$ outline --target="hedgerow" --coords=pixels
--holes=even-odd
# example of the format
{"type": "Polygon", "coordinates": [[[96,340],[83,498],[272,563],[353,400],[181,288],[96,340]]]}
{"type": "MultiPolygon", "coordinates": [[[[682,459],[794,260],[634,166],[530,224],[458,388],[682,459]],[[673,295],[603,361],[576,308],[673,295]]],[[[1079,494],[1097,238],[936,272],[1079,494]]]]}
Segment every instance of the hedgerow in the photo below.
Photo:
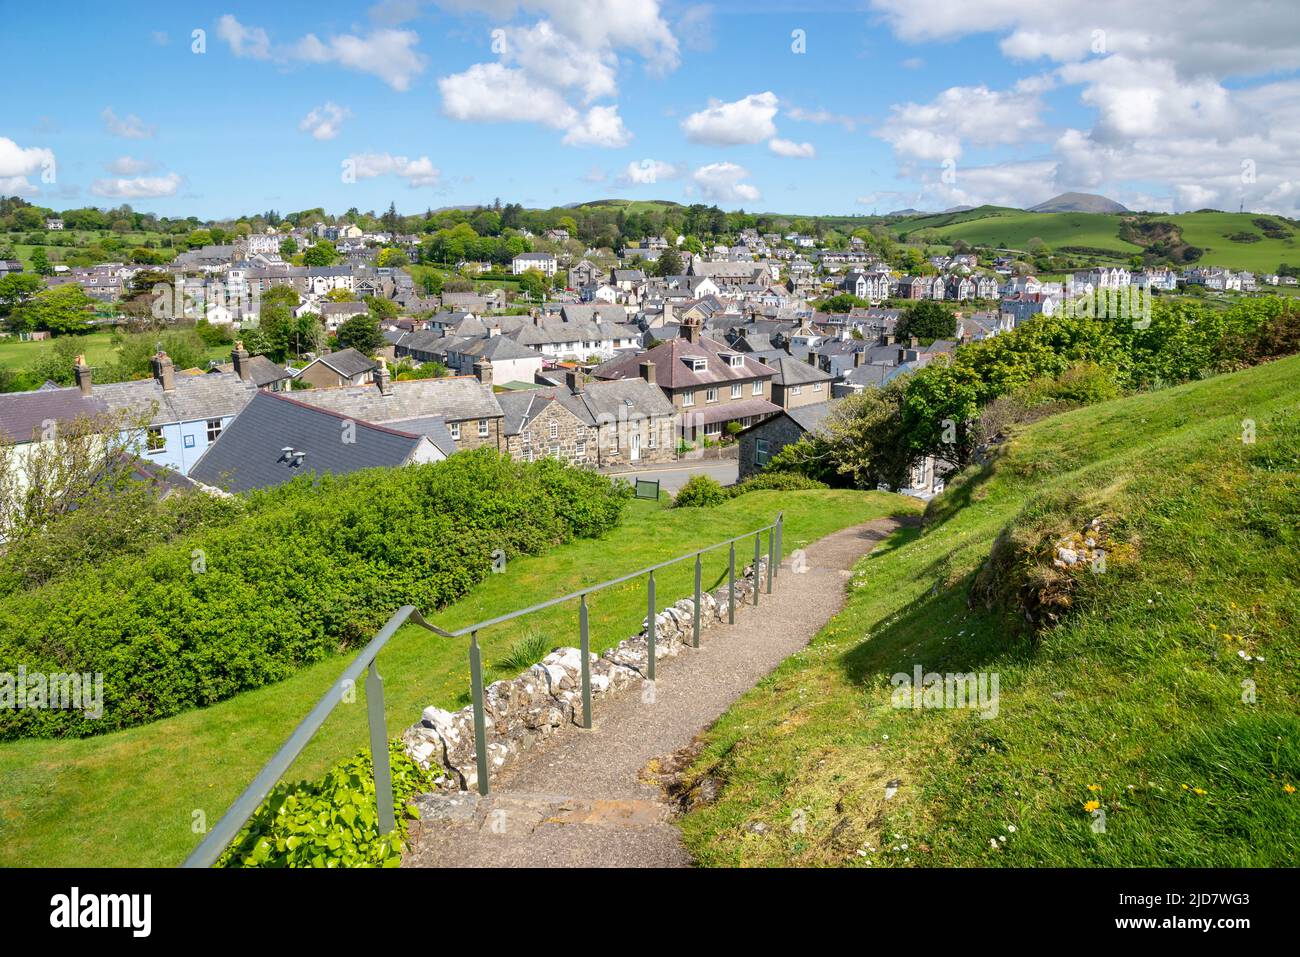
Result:
{"type": "Polygon", "coordinates": [[[0,597],[0,672],[103,673],[103,716],[92,720],[79,711],[44,708],[0,709],[0,740],[32,736],[87,736],[139,724],[222,700],[237,693],[281,680],[301,667],[369,639],[393,611],[406,603],[431,612],[460,598],[490,573],[494,554],[536,554],[573,537],[599,535],[617,525],[631,490],[600,476],[550,460],[520,464],[487,449],[459,454],[441,463],[397,469],[374,469],[342,477],[308,477],[250,496],[243,516],[158,541],[141,554],[121,554],[69,576],[0,597]]]}

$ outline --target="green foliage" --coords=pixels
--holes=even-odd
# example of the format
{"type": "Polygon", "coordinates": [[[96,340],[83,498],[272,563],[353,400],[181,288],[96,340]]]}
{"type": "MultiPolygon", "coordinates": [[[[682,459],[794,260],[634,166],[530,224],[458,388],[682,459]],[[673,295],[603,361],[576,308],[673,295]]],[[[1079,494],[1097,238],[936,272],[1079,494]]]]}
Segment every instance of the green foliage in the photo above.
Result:
{"type": "Polygon", "coordinates": [[[935,300],[922,300],[907,308],[899,319],[895,332],[901,341],[914,336],[926,345],[937,339],[954,339],[956,334],[956,319],[954,314],[935,300]]]}
{"type": "Polygon", "coordinates": [[[823,300],[818,305],[820,310],[829,313],[847,313],[856,308],[866,308],[870,305],[868,301],[848,293],[841,293],[823,300]]]}
{"type": "Polygon", "coordinates": [[[379,833],[372,761],[368,750],[334,766],[319,781],[278,784],[218,861],[219,867],[399,867],[409,823],[415,813],[411,800],[434,787],[430,774],[408,757],[399,741],[390,741],[389,754],[396,828],[384,837],[379,833]]]}
{"type": "MultiPolygon", "coordinates": [[[[630,486],[551,460],[521,464],[487,449],[461,453],[437,464],[363,471],[343,477],[309,476],[249,496],[244,516],[163,540],[140,553],[119,554],[65,577],[0,597],[0,670],[22,661],[32,670],[104,673],[105,717],[93,722],[67,710],[0,710],[0,739],[30,736],[85,736],[141,723],[227,698],[241,691],[279,681],[302,666],[368,639],[396,608],[410,603],[429,613],[460,598],[490,574],[494,550],[513,556],[534,554],[571,538],[599,536],[616,526],[631,495],[630,486]]],[[[56,542],[45,551],[62,554],[56,542]]]]}
{"type": "Polygon", "coordinates": [[[333,244],[327,241],[321,241],[306,249],[303,255],[303,264],[309,266],[323,267],[332,265],[338,261],[340,256],[333,244]]]}
{"type": "Polygon", "coordinates": [[[769,471],[750,477],[732,488],[733,496],[761,490],[796,491],[826,489],[828,484],[794,472],[769,471]]]}
{"type": "Polygon", "coordinates": [[[47,330],[57,335],[84,332],[88,331],[89,309],[93,302],[76,283],[69,283],[43,290],[33,295],[13,311],[11,321],[14,326],[23,330],[47,330]]]}
{"type": "Polygon", "coordinates": [[[352,348],[367,356],[372,355],[384,342],[378,319],[372,313],[363,313],[352,317],[341,324],[337,331],[337,342],[340,349],[352,348]]]}
{"type": "Polygon", "coordinates": [[[695,475],[690,478],[679,491],[673,501],[673,507],[710,507],[726,501],[730,496],[720,483],[706,475],[695,475]]]}
{"type": "Polygon", "coordinates": [[[513,644],[507,653],[492,664],[495,670],[513,675],[524,671],[541,660],[558,645],[547,633],[531,630],[522,638],[513,644]]]}

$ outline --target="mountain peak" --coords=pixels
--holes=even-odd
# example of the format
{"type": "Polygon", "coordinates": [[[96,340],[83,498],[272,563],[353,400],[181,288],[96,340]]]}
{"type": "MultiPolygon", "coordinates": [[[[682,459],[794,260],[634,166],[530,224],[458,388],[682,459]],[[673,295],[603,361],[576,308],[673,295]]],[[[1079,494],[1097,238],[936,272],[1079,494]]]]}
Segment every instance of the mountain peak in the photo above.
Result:
{"type": "Polygon", "coordinates": [[[1099,213],[1120,213],[1129,212],[1126,207],[1106,197],[1095,194],[1076,192],[1065,192],[1026,210],[1033,212],[1076,212],[1099,213]]]}

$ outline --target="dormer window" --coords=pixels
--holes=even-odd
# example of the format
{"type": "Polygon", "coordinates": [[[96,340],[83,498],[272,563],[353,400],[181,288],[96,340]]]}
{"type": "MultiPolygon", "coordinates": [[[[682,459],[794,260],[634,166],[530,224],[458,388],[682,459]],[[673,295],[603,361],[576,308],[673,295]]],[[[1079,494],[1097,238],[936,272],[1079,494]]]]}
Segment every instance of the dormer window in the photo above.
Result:
{"type": "Polygon", "coordinates": [[[733,368],[744,368],[744,358],[742,355],[734,354],[729,356],[729,365],[733,368]]]}
{"type": "Polygon", "coordinates": [[[693,372],[703,372],[707,370],[707,359],[704,357],[692,357],[690,360],[693,372]]]}

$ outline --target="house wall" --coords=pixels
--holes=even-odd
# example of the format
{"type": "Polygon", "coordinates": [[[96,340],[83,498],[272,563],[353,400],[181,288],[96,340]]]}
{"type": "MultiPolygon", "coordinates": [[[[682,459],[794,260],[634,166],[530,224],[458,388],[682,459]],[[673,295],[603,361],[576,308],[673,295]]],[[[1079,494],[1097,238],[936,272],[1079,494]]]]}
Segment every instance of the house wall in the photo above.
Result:
{"type": "Polygon", "coordinates": [[[559,402],[551,402],[520,434],[506,437],[506,450],[517,460],[530,461],[550,456],[575,465],[594,464],[597,456],[595,429],[590,429],[559,402]],[[550,434],[554,425],[555,435],[550,434]]]}
{"type": "MultiPolygon", "coordinates": [[[[172,423],[162,426],[163,447],[154,451],[147,450],[143,438],[139,451],[142,458],[153,464],[167,467],[186,475],[210,444],[207,438],[207,419],[180,423],[172,423]]],[[[221,420],[223,430],[233,421],[234,416],[225,416],[221,420]]]]}
{"type": "Polygon", "coordinates": [[[804,434],[803,429],[787,416],[777,415],[764,422],[743,432],[739,437],[739,476],[741,480],[763,471],[764,465],[756,462],[756,458],[759,440],[766,440],[769,459],[787,445],[798,441],[804,434]]]}
{"type": "Polygon", "coordinates": [[[792,386],[785,386],[773,383],[772,388],[773,396],[772,401],[783,408],[790,409],[812,404],[826,402],[830,395],[829,382],[815,382],[792,386]]]}
{"type": "Polygon", "coordinates": [[[504,451],[505,441],[502,432],[502,418],[498,416],[488,419],[488,435],[484,437],[479,435],[479,419],[459,420],[448,420],[447,425],[455,438],[457,451],[469,450],[484,447],[488,447],[504,451]],[[460,426],[460,435],[456,437],[456,431],[452,426],[460,426]]]}

